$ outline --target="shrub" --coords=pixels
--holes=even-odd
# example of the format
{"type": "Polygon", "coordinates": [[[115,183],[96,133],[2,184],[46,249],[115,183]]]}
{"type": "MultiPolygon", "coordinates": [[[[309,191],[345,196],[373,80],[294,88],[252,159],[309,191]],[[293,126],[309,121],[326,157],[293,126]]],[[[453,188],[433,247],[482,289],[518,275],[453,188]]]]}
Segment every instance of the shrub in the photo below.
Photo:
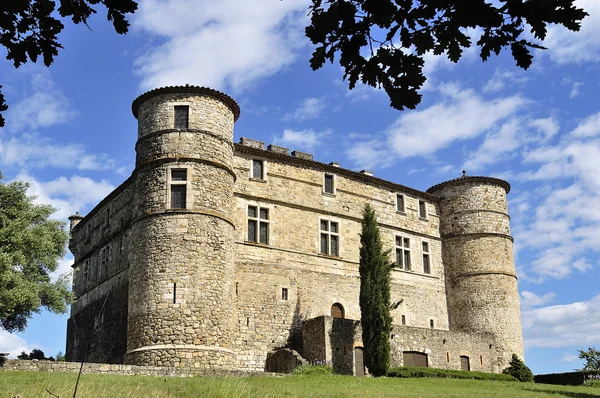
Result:
{"type": "Polygon", "coordinates": [[[307,364],[301,365],[295,368],[292,373],[300,375],[309,375],[328,374],[332,374],[333,370],[331,365],[327,363],[315,363],[311,364],[307,364]]]}
{"type": "Polygon", "coordinates": [[[505,374],[501,374],[481,372],[472,371],[452,370],[423,367],[399,367],[391,369],[388,373],[388,377],[417,378],[421,377],[442,378],[470,379],[481,380],[513,381],[518,381],[513,376],[505,374]]]}
{"type": "Polygon", "coordinates": [[[593,387],[600,388],[600,380],[586,380],[583,384],[583,386],[589,387],[593,387]]]}
{"type": "Polygon", "coordinates": [[[522,382],[534,382],[534,377],[532,371],[526,366],[522,360],[520,360],[516,354],[513,354],[510,362],[508,367],[504,369],[502,373],[512,375],[517,379],[522,382]]]}

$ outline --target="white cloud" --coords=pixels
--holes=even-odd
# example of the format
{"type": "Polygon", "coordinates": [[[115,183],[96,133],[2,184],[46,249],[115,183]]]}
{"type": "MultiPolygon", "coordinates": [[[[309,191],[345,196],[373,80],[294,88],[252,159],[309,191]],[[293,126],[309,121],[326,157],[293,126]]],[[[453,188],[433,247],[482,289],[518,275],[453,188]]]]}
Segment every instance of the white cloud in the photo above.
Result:
{"type": "Polygon", "coordinates": [[[446,84],[439,87],[442,97],[440,102],[425,109],[404,113],[387,129],[388,143],[398,157],[403,158],[414,156],[428,155],[448,146],[454,142],[474,138],[488,131],[497,123],[515,114],[519,109],[527,104],[528,100],[518,95],[490,100],[486,100],[476,95],[474,91],[469,89],[464,90],[454,84],[446,84]]]}
{"type": "Polygon", "coordinates": [[[491,79],[485,84],[483,88],[483,92],[490,93],[494,93],[502,90],[502,89],[516,85],[522,85],[530,79],[527,77],[523,76],[523,72],[514,72],[500,69],[496,69],[491,79]]]}
{"type": "Polygon", "coordinates": [[[281,136],[275,137],[274,142],[275,144],[294,149],[313,151],[331,132],[330,130],[320,132],[316,132],[311,129],[298,131],[289,129],[285,129],[281,136]]]}
{"type": "Polygon", "coordinates": [[[550,292],[540,296],[528,291],[521,291],[521,306],[524,308],[528,308],[541,306],[546,304],[552,301],[556,297],[556,293],[550,292]]]}
{"type": "Polygon", "coordinates": [[[51,139],[34,134],[23,134],[20,136],[7,139],[0,139],[0,164],[8,166],[14,166],[32,168],[50,167],[70,169],[89,170],[101,170],[112,169],[116,167],[116,161],[105,154],[97,154],[89,153],[83,145],[79,144],[57,144],[51,139]]]}
{"type": "Polygon", "coordinates": [[[563,357],[561,359],[562,362],[573,362],[578,360],[579,359],[578,355],[565,353],[563,357]]]}
{"type": "Polygon", "coordinates": [[[5,353],[10,353],[9,357],[14,359],[24,351],[28,353],[35,347],[30,346],[24,339],[20,337],[15,334],[12,334],[1,328],[0,329],[0,352],[5,353]]]}
{"type": "Polygon", "coordinates": [[[301,122],[306,120],[315,119],[321,114],[325,107],[325,102],[323,98],[305,98],[301,103],[294,111],[286,114],[283,118],[283,120],[290,121],[294,121],[301,122]]]}
{"type": "Polygon", "coordinates": [[[553,347],[576,346],[582,347],[597,344],[600,339],[600,295],[586,302],[576,302],[571,304],[559,305],[523,310],[522,315],[525,346],[530,347],[553,347]]]}
{"type": "Polygon", "coordinates": [[[590,137],[600,135],[600,112],[592,115],[588,117],[575,128],[571,134],[575,137],[590,137]]]}
{"type": "Polygon", "coordinates": [[[572,86],[572,87],[569,98],[572,99],[576,97],[580,94],[580,87],[583,86],[583,82],[574,82],[572,86]]]}
{"type": "Polygon", "coordinates": [[[394,154],[387,148],[385,146],[384,142],[376,140],[372,140],[370,141],[359,141],[346,150],[346,156],[361,169],[373,170],[379,168],[384,168],[392,166],[395,161],[394,154]]]}
{"type": "Polygon", "coordinates": [[[583,19],[581,31],[577,32],[572,32],[559,25],[552,25],[548,27],[548,34],[543,44],[549,50],[540,50],[538,54],[546,54],[550,59],[559,64],[595,62],[600,61],[600,41],[596,38],[600,37],[600,3],[596,0],[575,0],[575,6],[582,8],[591,15],[583,19]]]}
{"type": "Polygon", "coordinates": [[[160,86],[189,83],[208,86],[223,90],[240,91],[260,79],[274,74],[293,62],[299,49],[308,44],[303,31],[307,23],[308,0],[289,0],[278,2],[263,0],[244,2],[233,0],[214,1],[206,0],[170,0],[166,1],[148,0],[141,3],[134,19],[134,28],[159,38],[162,44],[150,46],[148,51],[136,60],[136,71],[142,78],[141,88],[146,89],[160,86]]]}
{"type": "Polygon", "coordinates": [[[65,220],[77,211],[81,212],[96,204],[110,193],[115,187],[106,181],[95,181],[89,178],[80,176],[64,177],[60,177],[54,180],[44,182],[39,180],[25,172],[21,172],[15,179],[30,183],[28,194],[36,196],[35,203],[44,204],[50,204],[57,210],[53,217],[57,219],[65,220]]]}
{"type": "Polygon", "coordinates": [[[35,68],[31,78],[31,93],[20,100],[10,104],[10,108],[6,113],[6,127],[7,131],[15,133],[25,130],[33,130],[59,124],[64,123],[74,118],[77,114],[70,102],[51,78],[49,72],[42,69],[35,68]]]}

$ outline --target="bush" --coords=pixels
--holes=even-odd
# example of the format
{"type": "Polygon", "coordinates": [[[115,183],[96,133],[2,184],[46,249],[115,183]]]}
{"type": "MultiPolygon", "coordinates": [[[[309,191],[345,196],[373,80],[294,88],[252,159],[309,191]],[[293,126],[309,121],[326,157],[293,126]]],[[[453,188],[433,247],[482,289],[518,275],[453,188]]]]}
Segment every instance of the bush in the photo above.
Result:
{"type": "Polygon", "coordinates": [[[331,365],[326,363],[320,363],[316,364],[307,364],[301,365],[295,368],[292,373],[299,375],[313,375],[328,374],[332,374],[333,370],[331,365]]]}
{"type": "Polygon", "coordinates": [[[532,371],[526,366],[522,360],[520,360],[516,354],[513,354],[510,362],[508,367],[504,369],[502,373],[511,375],[517,379],[522,382],[534,382],[534,377],[532,371]]]}
{"type": "Polygon", "coordinates": [[[583,383],[583,386],[589,387],[593,387],[600,388],[600,380],[588,380],[583,383]]]}
{"type": "Polygon", "coordinates": [[[452,370],[423,367],[400,367],[391,369],[388,373],[388,377],[415,378],[423,377],[440,378],[472,379],[479,380],[515,381],[518,380],[511,375],[472,371],[452,370]]]}

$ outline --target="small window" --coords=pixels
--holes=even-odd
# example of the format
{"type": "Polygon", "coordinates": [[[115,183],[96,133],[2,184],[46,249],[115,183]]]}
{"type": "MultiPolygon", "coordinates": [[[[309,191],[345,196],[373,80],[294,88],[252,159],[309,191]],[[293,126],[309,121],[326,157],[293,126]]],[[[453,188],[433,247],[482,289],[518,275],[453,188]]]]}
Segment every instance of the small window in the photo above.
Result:
{"type": "Polygon", "coordinates": [[[108,268],[110,256],[110,248],[111,247],[107,246],[100,250],[100,266],[98,271],[99,273],[98,278],[99,276],[99,281],[106,279],[108,275],[108,268]]]}
{"type": "Polygon", "coordinates": [[[281,299],[287,301],[288,299],[288,289],[286,288],[282,288],[282,290],[281,299]]]}
{"type": "Polygon", "coordinates": [[[90,274],[89,265],[89,259],[87,260],[85,260],[83,266],[83,285],[84,291],[88,290],[90,283],[89,272],[90,274]]]}
{"type": "Polygon", "coordinates": [[[401,316],[401,321],[402,325],[406,325],[406,316],[404,315],[401,316]]]}
{"type": "Polygon", "coordinates": [[[174,128],[181,129],[187,129],[188,127],[189,111],[189,106],[175,106],[174,109],[175,115],[174,120],[174,128]]]}
{"type": "Polygon", "coordinates": [[[263,160],[253,159],[252,162],[252,178],[257,179],[264,180],[264,162],[263,160]]]}
{"type": "Polygon", "coordinates": [[[344,308],[340,303],[336,303],[331,306],[330,314],[331,312],[331,317],[336,318],[344,319],[345,317],[345,313],[344,308]]]}
{"type": "Polygon", "coordinates": [[[423,255],[422,253],[423,259],[423,272],[427,274],[431,273],[430,257],[429,248],[429,243],[427,242],[422,242],[422,247],[423,255]]]}
{"type": "Polygon", "coordinates": [[[334,180],[334,175],[330,174],[325,174],[324,177],[324,192],[329,194],[333,194],[335,193],[334,180]]]}
{"type": "Polygon", "coordinates": [[[433,329],[434,327],[434,320],[432,319],[430,319],[430,328],[433,329]]]}
{"type": "Polygon", "coordinates": [[[185,209],[187,202],[187,169],[171,169],[170,174],[171,172],[170,178],[171,182],[170,189],[170,209],[185,209]]]}
{"type": "Polygon", "coordinates": [[[419,200],[419,217],[422,218],[427,218],[426,204],[424,200],[419,200]]]}
{"type": "Polygon", "coordinates": [[[338,222],[327,220],[320,220],[320,253],[323,254],[339,257],[339,226],[338,222]]]}
{"type": "Polygon", "coordinates": [[[396,236],[395,240],[396,244],[396,259],[395,263],[398,268],[410,271],[411,269],[410,243],[410,239],[405,237],[396,236]]]}
{"type": "Polygon", "coordinates": [[[177,300],[177,284],[175,283],[173,283],[173,294],[172,298],[173,304],[176,304],[177,300]]]}
{"type": "Polygon", "coordinates": [[[265,244],[269,244],[269,209],[256,206],[248,206],[248,231],[247,240],[250,242],[265,244]]]}
{"type": "Polygon", "coordinates": [[[396,197],[396,210],[399,212],[405,212],[405,206],[404,195],[400,194],[397,194],[396,197]]]}

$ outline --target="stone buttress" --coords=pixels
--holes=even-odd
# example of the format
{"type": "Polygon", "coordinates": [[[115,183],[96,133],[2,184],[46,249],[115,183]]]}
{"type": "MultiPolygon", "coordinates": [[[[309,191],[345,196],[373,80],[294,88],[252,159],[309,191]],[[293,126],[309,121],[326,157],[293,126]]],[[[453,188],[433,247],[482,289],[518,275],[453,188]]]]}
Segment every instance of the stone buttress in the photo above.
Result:
{"type": "Polygon", "coordinates": [[[231,348],[232,336],[234,261],[234,224],[230,217],[233,209],[235,175],[233,171],[233,125],[239,114],[239,107],[231,98],[217,91],[201,87],[186,86],[155,89],[140,96],[133,102],[132,110],[138,121],[138,140],[136,146],[135,192],[133,202],[134,221],[131,231],[127,350],[124,362],[128,364],[185,367],[229,370],[234,364],[234,354],[231,348]]]}
{"type": "Polygon", "coordinates": [[[427,192],[440,196],[440,227],[443,240],[443,261],[445,270],[450,330],[469,332],[484,332],[493,334],[496,338],[496,348],[490,344],[490,349],[495,349],[497,354],[497,362],[492,371],[500,371],[507,366],[513,352],[523,359],[523,345],[520,312],[520,303],[515,270],[513,248],[513,239],[510,234],[510,218],[508,214],[506,196],[511,186],[503,180],[486,177],[469,177],[463,174],[463,177],[433,186],[427,192]]]}

